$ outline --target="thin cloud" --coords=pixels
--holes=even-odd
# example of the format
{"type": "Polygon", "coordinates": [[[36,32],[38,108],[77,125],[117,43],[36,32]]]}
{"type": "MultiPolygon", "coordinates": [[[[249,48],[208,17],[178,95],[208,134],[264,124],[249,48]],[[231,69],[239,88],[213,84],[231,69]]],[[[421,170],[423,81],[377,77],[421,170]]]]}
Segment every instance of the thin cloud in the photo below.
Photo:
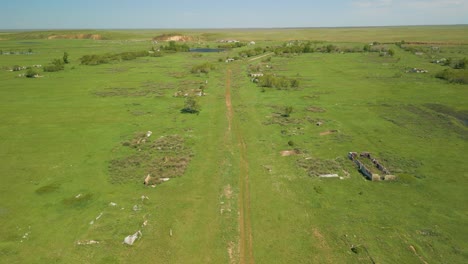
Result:
{"type": "Polygon", "coordinates": [[[352,4],[354,6],[362,8],[379,8],[391,6],[393,2],[393,0],[376,0],[374,1],[353,1],[352,4]]]}
{"type": "Polygon", "coordinates": [[[468,6],[468,0],[436,0],[426,1],[419,0],[415,1],[406,1],[402,3],[402,6],[404,6],[412,8],[428,8],[432,9],[439,8],[467,8],[468,6]]]}

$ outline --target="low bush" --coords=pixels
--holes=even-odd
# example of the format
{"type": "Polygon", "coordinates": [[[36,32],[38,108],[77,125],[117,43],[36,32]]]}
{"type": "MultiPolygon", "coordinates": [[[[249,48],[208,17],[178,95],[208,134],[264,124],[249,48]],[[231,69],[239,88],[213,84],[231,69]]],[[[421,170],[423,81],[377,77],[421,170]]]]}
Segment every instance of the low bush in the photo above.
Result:
{"type": "Polygon", "coordinates": [[[205,63],[193,66],[191,70],[191,73],[204,73],[206,74],[210,72],[210,71],[215,69],[215,66],[212,64],[207,62],[205,63]]]}
{"type": "Polygon", "coordinates": [[[25,76],[28,78],[33,78],[37,76],[38,75],[38,71],[34,69],[31,68],[27,70],[25,76]]]}
{"type": "Polygon", "coordinates": [[[259,77],[257,85],[261,87],[276,88],[280,89],[283,88],[298,88],[300,83],[298,79],[292,79],[287,77],[268,74],[265,75],[261,77],[259,77]]]}
{"type": "Polygon", "coordinates": [[[86,55],[80,58],[80,63],[84,65],[96,65],[109,63],[113,61],[132,60],[137,59],[135,58],[148,56],[151,54],[147,51],[136,51],[134,52],[110,53],[101,55],[86,55]]]}
{"type": "Polygon", "coordinates": [[[468,84],[468,70],[464,69],[465,70],[456,70],[446,69],[442,71],[438,73],[437,73],[435,77],[441,79],[448,81],[452,83],[468,84]]]}
{"type": "Polygon", "coordinates": [[[44,72],[55,72],[59,71],[64,70],[64,62],[62,60],[58,59],[55,59],[51,62],[52,63],[43,67],[44,72]]]}

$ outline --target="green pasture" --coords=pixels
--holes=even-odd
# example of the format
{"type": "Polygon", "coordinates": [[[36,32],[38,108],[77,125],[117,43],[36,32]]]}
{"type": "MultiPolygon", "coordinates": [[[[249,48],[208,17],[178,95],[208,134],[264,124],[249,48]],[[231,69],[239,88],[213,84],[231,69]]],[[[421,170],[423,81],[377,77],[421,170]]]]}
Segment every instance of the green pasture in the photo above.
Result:
{"type": "Polygon", "coordinates": [[[151,42],[152,37],[173,31],[166,30],[104,31],[79,31],[85,34],[100,34],[104,39],[46,39],[49,35],[75,34],[77,31],[47,32],[10,32],[0,35],[0,51],[32,51],[32,54],[0,55],[0,263],[239,263],[239,203],[241,150],[239,139],[245,140],[248,163],[253,257],[256,263],[456,263],[468,261],[466,187],[468,183],[467,85],[454,84],[435,78],[436,73],[448,67],[430,62],[435,58],[465,58],[468,54],[466,26],[433,26],[422,27],[317,29],[179,30],[174,32],[195,37],[190,47],[216,47],[219,39],[255,40],[258,46],[280,45],[291,40],[311,40],[318,46],[332,44],[342,47],[360,47],[377,40],[396,52],[393,56],[380,56],[379,52],[335,53],[315,53],[281,56],[273,55],[255,60],[248,58],[225,63],[224,58],[237,56],[238,51],[254,48],[250,46],[219,53],[168,53],[160,57],[146,57],[92,66],[80,65],[79,58],[85,55],[149,50],[165,44],[151,42]],[[143,185],[146,174],[129,175],[130,181],[114,182],[109,165],[113,162],[146,150],[123,145],[138,133],[153,131],[147,145],[165,136],[178,135],[193,155],[184,174],[154,187],[143,185]],[[391,182],[366,181],[346,155],[351,151],[372,153],[399,179],[391,182]],[[257,86],[248,75],[249,67],[257,65],[266,72],[300,80],[299,88],[277,89],[257,86]],[[61,59],[65,51],[71,62],[60,72],[40,72],[41,78],[18,77],[26,71],[7,71],[14,66],[46,65],[54,59],[61,59]],[[200,114],[181,114],[185,99],[173,96],[177,91],[198,88],[203,85],[206,95],[197,99],[201,107],[200,114]],[[230,83],[233,111],[233,131],[229,134],[225,95],[228,69],[232,72],[230,83]],[[415,44],[423,53],[418,55],[392,43],[400,41],[431,43],[415,44]],[[207,74],[191,74],[192,67],[208,62],[216,67],[207,74]],[[328,179],[308,175],[317,167],[343,177],[328,179]],[[124,238],[140,230],[143,235],[131,246],[122,244],[124,238]],[[289,117],[281,116],[288,105],[294,109],[289,117]],[[297,155],[281,157],[284,150],[295,150],[297,155]],[[413,68],[426,69],[427,73],[406,72],[413,68]],[[78,245],[93,240],[99,244],[78,245]],[[309,164],[310,170],[303,169],[300,164],[309,164]]]}

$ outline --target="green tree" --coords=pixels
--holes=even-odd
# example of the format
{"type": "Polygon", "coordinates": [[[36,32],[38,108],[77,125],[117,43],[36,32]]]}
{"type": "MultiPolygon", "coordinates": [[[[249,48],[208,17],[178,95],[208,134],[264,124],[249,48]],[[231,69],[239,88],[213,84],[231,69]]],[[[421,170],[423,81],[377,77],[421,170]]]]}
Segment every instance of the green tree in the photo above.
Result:
{"type": "Polygon", "coordinates": [[[199,113],[201,109],[197,100],[195,97],[196,96],[188,96],[185,100],[184,108],[182,109],[181,110],[182,113],[186,113],[197,114],[199,113]]]}
{"type": "Polygon", "coordinates": [[[69,63],[69,59],[68,58],[69,54],[66,52],[65,51],[63,57],[63,61],[66,65],[67,64],[69,63]]]}
{"type": "Polygon", "coordinates": [[[395,53],[393,49],[389,49],[388,51],[388,55],[392,57],[393,57],[395,53]]]}

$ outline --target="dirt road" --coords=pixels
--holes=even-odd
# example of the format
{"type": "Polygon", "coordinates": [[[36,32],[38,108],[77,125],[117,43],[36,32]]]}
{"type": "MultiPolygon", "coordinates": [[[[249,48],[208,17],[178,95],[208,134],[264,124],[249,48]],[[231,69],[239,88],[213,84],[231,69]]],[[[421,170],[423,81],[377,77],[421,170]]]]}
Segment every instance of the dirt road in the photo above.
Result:
{"type": "Polygon", "coordinates": [[[247,146],[242,135],[240,127],[233,122],[234,113],[231,98],[231,80],[232,70],[227,68],[226,75],[226,88],[225,92],[226,108],[226,114],[228,121],[228,133],[234,133],[236,136],[240,155],[239,174],[239,249],[239,263],[243,264],[246,263],[254,264],[252,234],[251,225],[249,179],[249,165],[247,155],[247,146]]]}

